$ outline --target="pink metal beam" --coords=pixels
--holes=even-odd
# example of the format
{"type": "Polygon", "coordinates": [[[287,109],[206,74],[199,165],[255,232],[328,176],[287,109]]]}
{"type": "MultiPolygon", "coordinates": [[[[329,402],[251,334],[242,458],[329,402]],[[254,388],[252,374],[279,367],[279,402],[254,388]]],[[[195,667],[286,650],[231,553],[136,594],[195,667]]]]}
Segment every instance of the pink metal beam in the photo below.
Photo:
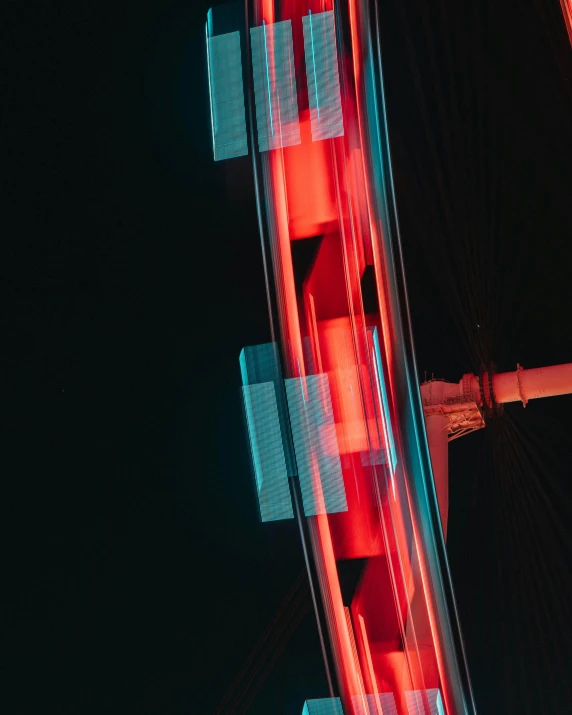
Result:
{"type": "MultiPolygon", "coordinates": [[[[448,441],[485,426],[482,410],[484,398],[489,409],[493,408],[488,372],[482,374],[483,386],[474,374],[466,374],[457,384],[433,379],[421,384],[421,394],[425,417],[427,433],[444,537],[447,533],[448,509],[448,441]]],[[[492,391],[496,404],[521,401],[525,407],[529,400],[560,395],[572,394],[572,363],[548,367],[524,370],[519,364],[516,371],[492,375],[492,391]]]]}
{"type": "Polygon", "coordinates": [[[525,369],[519,366],[515,372],[497,374],[493,376],[493,393],[498,404],[518,401],[522,401],[524,405],[532,399],[568,394],[572,393],[572,363],[541,368],[525,369]]]}
{"type": "MultiPolygon", "coordinates": [[[[547,367],[526,369],[519,365],[515,371],[492,375],[492,385],[495,403],[500,404],[521,401],[525,406],[530,399],[572,394],[572,363],[547,367]]],[[[467,374],[457,383],[452,383],[442,380],[430,380],[421,386],[422,401],[426,415],[454,411],[457,406],[459,412],[466,409],[466,403],[474,403],[479,407],[483,407],[483,397],[490,403],[489,376],[487,372],[483,376],[484,381],[482,388],[478,377],[472,374],[467,374]]]]}

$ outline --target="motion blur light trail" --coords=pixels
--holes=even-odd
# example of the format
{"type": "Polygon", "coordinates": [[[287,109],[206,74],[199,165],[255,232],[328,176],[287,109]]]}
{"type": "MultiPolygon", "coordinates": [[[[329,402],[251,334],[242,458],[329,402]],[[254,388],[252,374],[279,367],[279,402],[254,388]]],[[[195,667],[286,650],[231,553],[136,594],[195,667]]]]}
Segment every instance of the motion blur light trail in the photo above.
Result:
{"type": "Polygon", "coordinates": [[[231,22],[228,9],[214,8],[209,15],[208,41],[231,31],[245,39],[244,71],[250,134],[273,343],[244,349],[241,359],[246,413],[262,521],[295,516],[299,524],[312,592],[322,596],[314,602],[328,672],[332,663],[335,680],[329,699],[306,702],[305,713],[325,715],[397,714],[466,715],[476,714],[445,548],[448,507],[448,441],[482,427],[504,402],[572,392],[572,366],[497,375],[491,365],[455,384],[431,380],[419,390],[410,322],[394,191],[384,95],[377,5],[363,0],[340,2],[252,0],[246,4],[246,32],[231,22]]]}
{"type": "Polygon", "coordinates": [[[560,0],[562,10],[567,31],[571,45],[572,45],[572,0],[560,0]]]}
{"type": "Polygon", "coordinates": [[[258,133],[258,146],[260,152],[300,144],[300,136],[296,90],[296,85],[293,70],[292,35],[291,25],[289,21],[277,23],[264,23],[259,27],[252,27],[250,31],[254,88],[256,100],[256,110],[258,133]]]}
{"type": "MultiPolygon", "coordinates": [[[[267,263],[272,315],[278,315],[273,334],[280,335],[281,362],[290,390],[300,389],[298,407],[303,412],[306,402],[326,399],[324,415],[331,411],[333,422],[309,421],[305,428],[311,439],[304,444],[305,461],[294,437],[298,471],[304,460],[317,513],[307,517],[303,533],[310,543],[322,604],[318,617],[325,622],[342,705],[347,715],[369,709],[368,695],[392,695],[399,713],[409,711],[406,694],[417,691],[427,712],[431,712],[427,692],[439,689],[448,712],[473,712],[472,697],[463,659],[448,574],[419,396],[406,305],[387,139],[377,25],[367,3],[352,2],[344,9],[291,1],[278,8],[268,3],[254,3],[248,9],[249,35],[257,40],[248,53],[254,71],[246,92],[250,114],[256,114],[259,154],[253,150],[267,263]],[[329,507],[325,492],[331,478],[324,464],[339,462],[348,509],[336,513],[329,507]],[[292,92],[296,95],[302,125],[309,120],[311,132],[300,131],[300,145],[278,139],[271,144],[268,137],[296,132],[296,117],[282,115],[282,104],[293,107],[292,92]],[[332,66],[313,33],[328,31],[336,30],[338,82],[331,80],[332,66]],[[343,134],[338,126],[316,148],[319,125],[336,109],[338,85],[343,109],[343,134]],[[344,562],[356,560],[361,570],[353,587],[345,582],[344,562]],[[322,376],[330,390],[310,400],[308,385],[322,376]],[[293,244],[304,241],[314,256],[302,265],[293,244]],[[306,190],[318,199],[309,202],[299,195],[298,178],[305,173],[306,190]],[[276,37],[277,27],[292,38],[292,53],[276,37]],[[263,90],[262,36],[267,86],[263,90]],[[313,62],[307,62],[313,36],[313,62]]],[[[208,32],[217,36],[216,8],[208,32]]],[[[271,482],[272,473],[257,477],[259,484],[271,482]]],[[[296,494],[302,485],[291,478],[291,488],[296,494]]]]}
{"type": "Polygon", "coordinates": [[[208,68],[214,160],[222,160],[244,155],[248,153],[242,74],[240,35],[238,31],[215,36],[207,31],[207,64],[208,68]]]}

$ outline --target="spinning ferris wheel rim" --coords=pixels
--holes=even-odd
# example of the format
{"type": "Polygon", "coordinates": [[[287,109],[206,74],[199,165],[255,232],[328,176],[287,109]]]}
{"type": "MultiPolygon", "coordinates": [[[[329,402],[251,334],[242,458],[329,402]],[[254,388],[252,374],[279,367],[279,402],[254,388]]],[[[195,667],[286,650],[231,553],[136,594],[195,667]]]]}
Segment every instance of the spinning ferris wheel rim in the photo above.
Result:
{"type": "MultiPolygon", "coordinates": [[[[209,79],[218,72],[218,98],[226,101],[220,87],[235,89],[242,73],[236,59],[241,43],[245,50],[246,102],[273,342],[278,343],[288,395],[288,404],[299,471],[302,452],[316,447],[295,429],[296,420],[308,421],[307,401],[321,395],[323,419],[330,415],[328,444],[336,444],[336,454],[321,456],[342,491],[352,468],[360,473],[361,486],[373,489],[383,547],[366,542],[362,527],[352,531],[343,513],[360,515],[359,499],[351,505],[351,493],[333,508],[320,484],[313,482],[301,496],[306,517],[296,513],[312,547],[315,581],[320,585],[330,648],[342,701],[347,714],[361,710],[355,698],[380,697],[375,678],[391,677],[400,712],[410,711],[417,692],[427,713],[431,707],[425,687],[431,679],[444,699],[440,709],[449,714],[475,712],[447,563],[418,390],[389,149],[376,4],[352,0],[337,4],[257,1],[246,3],[246,29],[222,37],[207,27],[209,47],[209,79]],[[339,559],[368,553],[371,564],[385,558],[391,585],[385,588],[381,611],[396,597],[395,615],[404,645],[392,651],[408,673],[409,691],[397,686],[395,665],[383,665],[386,656],[364,655],[367,636],[358,630],[359,608],[345,605],[340,591],[339,559]],[[292,257],[295,243],[313,245],[316,255],[301,280],[292,257]],[[416,627],[424,622],[431,666],[424,666],[416,627]],[[367,314],[364,298],[366,272],[373,285],[377,309],[367,314]],[[360,467],[346,467],[363,448],[365,438],[370,456],[360,467]],[[222,73],[224,47],[235,54],[226,77],[222,73]],[[417,599],[406,590],[410,578],[415,585],[417,599]],[[399,521],[409,536],[396,536],[399,521]],[[362,481],[368,469],[373,476],[371,484],[362,481]]],[[[215,159],[246,154],[246,130],[238,137],[234,119],[221,130],[215,159]]],[[[363,576],[359,588],[366,630],[379,628],[370,602],[381,594],[363,576]]],[[[245,362],[245,395],[254,425],[257,400],[274,392],[256,384],[249,386],[248,367],[245,362]]],[[[220,127],[218,113],[212,112],[213,140],[220,127]]],[[[263,489],[263,468],[258,460],[258,490],[263,489]]],[[[301,482],[290,480],[295,502],[301,482]]]]}

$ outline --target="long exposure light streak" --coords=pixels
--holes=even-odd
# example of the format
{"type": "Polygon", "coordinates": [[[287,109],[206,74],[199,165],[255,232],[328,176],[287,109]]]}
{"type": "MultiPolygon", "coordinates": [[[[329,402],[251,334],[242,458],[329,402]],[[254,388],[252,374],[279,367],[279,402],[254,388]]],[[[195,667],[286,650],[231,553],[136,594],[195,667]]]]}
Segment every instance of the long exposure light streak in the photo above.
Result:
{"type": "Polygon", "coordinates": [[[326,375],[306,376],[300,385],[302,378],[286,379],[286,386],[292,431],[305,514],[309,516],[347,511],[347,504],[328,383],[326,375]]]}
{"type": "MultiPolygon", "coordinates": [[[[448,442],[482,428],[503,404],[572,392],[572,365],[498,373],[490,366],[453,384],[430,379],[419,390],[397,213],[384,88],[378,3],[374,0],[309,3],[302,0],[246,0],[246,28],[223,6],[207,16],[207,63],[215,160],[246,154],[242,76],[246,78],[253,165],[272,343],[245,348],[240,358],[245,409],[256,489],[262,522],[296,516],[316,615],[331,697],[306,702],[304,713],[331,712],[359,715],[476,715],[445,543],[448,513],[448,442]]],[[[560,0],[570,33],[571,3],[560,0]]]]}
{"type": "Polygon", "coordinates": [[[290,21],[273,23],[263,22],[262,26],[250,28],[252,63],[257,122],[259,151],[263,152],[275,149],[292,146],[300,143],[300,133],[292,41],[292,29],[290,21]]]}
{"type": "Polygon", "coordinates": [[[309,11],[309,19],[311,40],[312,54],[312,63],[314,78],[315,87],[316,105],[318,120],[320,119],[319,97],[318,94],[318,85],[316,75],[316,65],[314,43],[314,37],[312,23],[312,14],[310,9],[309,11]]]}
{"type": "Polygon", "coordinates": [[[240,37],[239,31],[209,37],[208,22],[206,32],[210,109],[214,159],[218,161],[246,155],[248,151],[246,128],[240,37]]]}
{"type": "MultiPolygon", "coordinates": [[[[360,114],[363,126],[351,125],[351,132],[344,132],[337,57],[343,57],[348,72],[348,54],[337,49],[333,12],[305,14],[300,3],[290,22],[302,23],[312,139],[333,142],[321,162],[309,161],[311,143],[297,148],[296,161],[304,173],[312,167],[310,191],[331,181],[336,188],[337,214],[317,243],[317,255],[307,271],[298,278],[292,248],[296,224],[289,223],[289,196],[296,188],[290,179],[295,160],[281,134],[273,144],[271,123],[283,124],[283,98],[298,90],[291,59],[297,50],[277,53],[277,28],[287,25],[282,21],[251,27],[253,81],[258,124],[259,151],[268,153],[262,167],[265,178],[260,195],[264,195],[282,341],[290,422],[294,439],[299,484],[304,504],[344,713],[355,715],[371,702],[381,706],[381,696],[391,694],[399,714],[407,712],[407,693],[450,686],[442,680],[454,674],[444,667],[439,640],[444,636],[433,613],[434,605],[424,600],[432,593],[427,584],[426,544],[416,537],[417,493],[415,460],[400,456],[409,437],[405,427],[412,417],[397,410],[398,390],[412,390],[407,376],[403,379],[394,339],[405,340],[397,319],[395,289],[387,279],[394,270],[387,262],[396,259],[389,213],[394,200],[384,150],[366,148],[380,172],[372,171],[365,162],[356,173],[355,159],[367,154],[353,152],[349,162],[349,146],[369,143],[367,127],[372,115],[379,148],[386,137],[385,116],[376,106],[375,78],[365,88],[366,104],[346,94],[344,99],[349,118],[360,114]],[[352,603],[343,603],[337,559],[369,557],[352,603]],[[374,307],[370,316],[371,342],[359,307],[365,269],[372,258],[381,320],[374,307]],[[361,175],[374,188],[365,194],[352,195],[361,175]],[[387,506],[388,493],[381,480],[388,469],[392,507],[387,506]],[[354,206],[360,208],[365,198],[365,221],[356,219],[354,206]],[[313,387],[330,384],[331,399],[313,387]],[[335,482],[334,493],[345,495],[342,503],[328,496],[335,482]],[[370,202],[376,193],[380,198],[377,205],[370,202]],[[321,374],[310,374],[319,365],[321,374]],[[362,642],[367,628],[367,646],[362,642]]],[[[366,53],[363,68],[355,67],[358,83],[375,74],[374,55],[366,53]]],[[[449,697],[448,715],[460,712],[449,697]]],[[[368,12],[356,4],[349,16],[368,12]]],[[[438,561],[431,559],[431,577],[438,561]]],[[[362,32],[368,21],[360,20],[362,32]]]]}
{"type": "Polygon", "coordinates": [[[263,19],[264,41],[264,45],[266,65],[266,71],[268,94],[268,101],[270,116],[270,122],[271,132],[274,136],[274,127],[272,111],[271,90],[270,78],[268,56],[268,45],[266,29],[266,23],[263,19]]]}
{"type": "Polygon", "coordinates": [[[344,130],[340,91],[334,16],[332,11],[313,13],[309,10],[308,15],[301,17],[304,37],[304,47],[307,73],[308,99],[310,111],[312,135],[314,141],[334,138],[343,135],[344,130]]]}
{"type": "MultiPolygon", "coordinates": [[[[247,0],[247,28],[230,33],[233,53],[245,37],[247,62],[233,60],[235,78],[247,76],[254,172],[272,333],[278,343],[246,349],[241,356],[243,389],[257,494],[263,521],[297,516],[330,686],[330,698],[306,701],[304,714],[371,715],[476,715],[445,549],[446,517],[440,470],[433,471],[424,415],[434,413],[455,436],[483,427],[483,413],[510,399],[528,401],[548,391],[562,392],[567,366],[541,373],[519,370],[513,375],[464,376],[460,396],[421,401],[409,318],[384,95],[377,2],[344,0],[341,8],[330,2],[310,6],[301,0],[247,0]]],[[[208,68],[215,159],[226,152],[220,127],[233,125],[220,91],[230,79],[220,75],[216,37],[208,37],[208,68]]]]}
{"type": "Polygon", "coordinates": [[[560,0],[561,7],[568,35],[571,44],[572,46],[572,0],[560,0]]]}

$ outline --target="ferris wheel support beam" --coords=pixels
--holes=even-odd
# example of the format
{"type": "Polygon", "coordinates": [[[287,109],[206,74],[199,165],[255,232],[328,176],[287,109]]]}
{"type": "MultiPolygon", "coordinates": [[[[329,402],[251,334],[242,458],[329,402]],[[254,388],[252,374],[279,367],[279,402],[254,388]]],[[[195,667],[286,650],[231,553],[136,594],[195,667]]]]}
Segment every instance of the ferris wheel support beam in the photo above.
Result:
{"type": "Polygon", "coordinates": [[[568,394],[572,394],[572,363],[547,367],[526,369],[517,364],[517,371],[495,374],[492,369],[483,369],[480,376],[468,373],[457,384],[434,378],[421,384],[421,394],[430,453],[443,533],[446,539],[447,530],[449,494],[448,457],[448,442],[486,426],[486,419],[501,411],[503,404],[520,401],[525,408],[529,400],[568,394]]]}

